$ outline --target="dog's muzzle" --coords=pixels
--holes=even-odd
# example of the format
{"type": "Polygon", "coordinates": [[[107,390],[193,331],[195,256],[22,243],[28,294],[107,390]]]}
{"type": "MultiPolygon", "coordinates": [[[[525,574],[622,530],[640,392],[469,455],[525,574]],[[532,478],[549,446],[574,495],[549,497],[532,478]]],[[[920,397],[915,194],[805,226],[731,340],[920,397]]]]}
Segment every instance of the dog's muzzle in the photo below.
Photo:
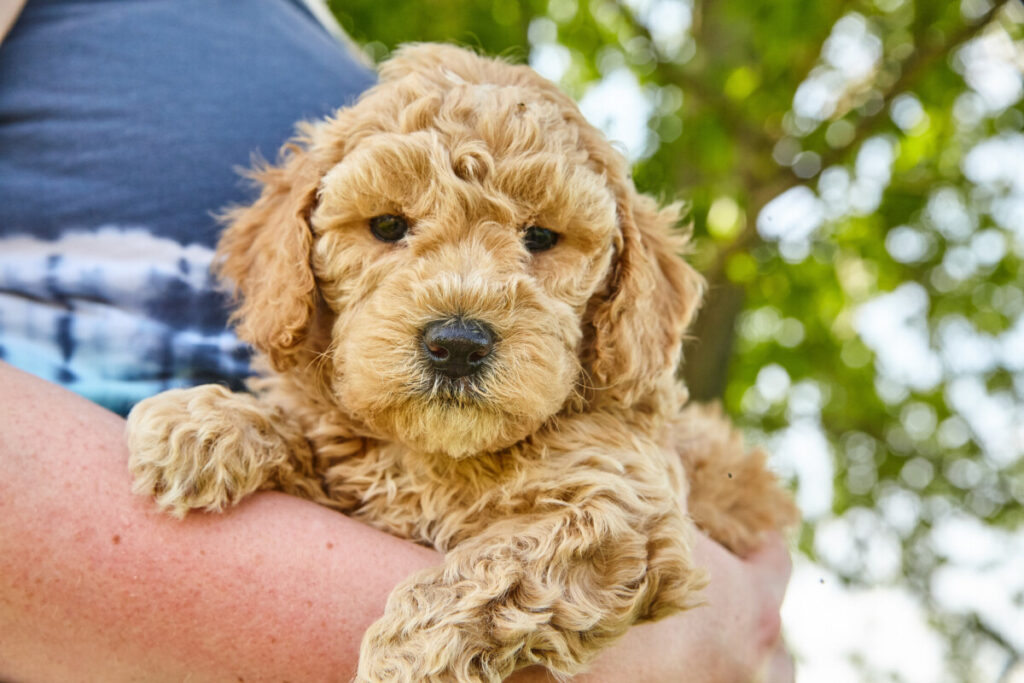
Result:
{"type": "Polygon", "coordinates": [[[476,320],[455,317],[431,322],[424,328],[422,336],[422,348],[428,362],[438,374],[454,379],[470,376],[484,367],[496,341],[496,334],[487,324],[476,320]]]}

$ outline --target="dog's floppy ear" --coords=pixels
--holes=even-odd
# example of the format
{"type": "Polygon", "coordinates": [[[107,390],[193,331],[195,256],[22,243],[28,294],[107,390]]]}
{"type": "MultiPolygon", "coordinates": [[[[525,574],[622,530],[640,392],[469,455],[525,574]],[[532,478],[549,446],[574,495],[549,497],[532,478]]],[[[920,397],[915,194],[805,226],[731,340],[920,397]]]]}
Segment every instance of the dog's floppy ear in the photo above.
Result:
{"type": "Polygon", "coordinates": [[[231,318],[240,337],[267,355],[275,369],[284,370],[295,364],[295,356],[306,336],[315,304],[315,280],[310,261],[312,238],[309,217],[314,207],[321,172],[310,150],[311,141],[308,128],[283,148],[277,165],[260,164],[250,175],[262,188],[259,198],[251,205],[228,210],[221,217],[227,226],[217,247],[216,270],[221,278],[231,283],[238,306],[231,318]]]}
{"type": "Polygon", "coordinates": [[[680,357],[683,334],[700,303],[704,279],[680,257],[687,240],[673,231],[679,219],[678,206],[672,206],[659,210],[654,199],[637,193],[631,187],[620,194],[618,205],[621,239],[608,290],[592,304],[590,320],[594,336],[588,352],[592,385],[599,400],[609,400],[631,407],[667,379],[673,381],[680,357]]]}

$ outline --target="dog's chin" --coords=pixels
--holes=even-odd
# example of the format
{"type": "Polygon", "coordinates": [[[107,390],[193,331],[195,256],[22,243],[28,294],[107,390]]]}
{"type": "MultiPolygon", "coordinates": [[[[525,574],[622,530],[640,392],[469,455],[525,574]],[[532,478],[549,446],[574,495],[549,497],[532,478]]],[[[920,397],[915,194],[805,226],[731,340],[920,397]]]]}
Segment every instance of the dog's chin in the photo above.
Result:
{"type": "Polygon", "coordinates": [[[373,426],[390,437],[419,452],[445,455],[454,459],[461,459],[502,450],[520,441],[538,429],[548,416],[541,414],[529,416],[504,412],[471,399],[454,396],[415,397],[379,412],[371,420],[373,426]]]}
{"type": "MultiPolygon", "coordinates": [[[[520,385],[514,396],[500,398],[469,383],[454,382],[432,387],[431,391],[423,388],[388,391],[372,391],[372,382],[354,381],[350,374],[336,389],[340,404],[375,437],[399,442],[416,452],[443,455],[457,460],[503,450],[521,441],[536,431],[563,407],[572,388],[567,386],[564,392],[551,391],[551,386],[545,386],[545,390],[527,394],[520,385]]],[[[377,381],[378,388],[385,383],[377,381]]]]}

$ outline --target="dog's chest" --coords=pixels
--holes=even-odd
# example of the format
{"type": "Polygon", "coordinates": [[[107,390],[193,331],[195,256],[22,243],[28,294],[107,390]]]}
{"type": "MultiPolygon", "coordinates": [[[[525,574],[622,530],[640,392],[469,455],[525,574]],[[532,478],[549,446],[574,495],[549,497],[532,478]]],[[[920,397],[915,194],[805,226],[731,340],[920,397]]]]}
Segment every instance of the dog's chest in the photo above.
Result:
{"type": "Polygon", "coordinates": [[[400,444],[364,442],[364,448],[340,458],[318,458],[320,474],[332,503],[351,516],[389,533],[443,550],[452,547],[468,537],[478,534],[497,518],[522,512],[530,506],[529,494],[516,486],[516,480],[521,478],[522,462],[510,467],[501,462],[501,456],[479,456],[467,461],[453,461],[444,456],[428,456],[413,452],[400,444]]]}
{"type": "Polygon", "coordinates": [[[354,449],[348,441],[342,457],[323,457],[333,448],[326,445],[318,448],[318,469],[333,506],[383,531],[445,551],[488,529],[496,521],[569,505],[579,505],[591,491],[618,491],[627,499],[630,491],[676,498],[679,492],[678,456],[673,467],[664,461],[663,451],[652,440],[607,436],[601,447],[583,443],[565,428],[557,436],[540,443],[525,444],[500,454],[481,455],[459,460],[413,452],[401,444],[358,440],[362,446],[354,449]]]}

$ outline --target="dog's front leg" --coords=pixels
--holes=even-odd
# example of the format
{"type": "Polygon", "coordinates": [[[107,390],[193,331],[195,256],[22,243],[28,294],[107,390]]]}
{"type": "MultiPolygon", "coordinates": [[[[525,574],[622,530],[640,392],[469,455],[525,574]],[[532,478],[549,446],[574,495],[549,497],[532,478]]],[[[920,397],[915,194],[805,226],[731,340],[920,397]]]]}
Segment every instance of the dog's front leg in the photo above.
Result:
{"type": "Polygon", "coordinates": [[[490,527],[484,535],[469,539],[450,552],[442,566],[418,573],[396,588],[389,600],[384,616],[368,630],[362,644],[357,682],[463,682],[500,681],[519,668],[538,663],[564,675],[582,671],[595,655],[638,621],[658,618],[695,604],[696,593],[703,585],[703,573],[692,566],[687,539],[691,531],[677,507],[644,519],[607,498],[582,505],[565,504],[544,513],[503,520],[490,527]]]}
{"type": "Polygon", "coordinates": [[[127,435],[134,492],[154,496],[159,506],[182,518],[189,509],[219,510],[270,483],[296,481],[296,464],[310,462],[309,445],[301,433],[277,409],[248,394],[233,393],[219,385],[203,385],[187,389],[167,391],[138,403],[128,416],[127,435]]]}

